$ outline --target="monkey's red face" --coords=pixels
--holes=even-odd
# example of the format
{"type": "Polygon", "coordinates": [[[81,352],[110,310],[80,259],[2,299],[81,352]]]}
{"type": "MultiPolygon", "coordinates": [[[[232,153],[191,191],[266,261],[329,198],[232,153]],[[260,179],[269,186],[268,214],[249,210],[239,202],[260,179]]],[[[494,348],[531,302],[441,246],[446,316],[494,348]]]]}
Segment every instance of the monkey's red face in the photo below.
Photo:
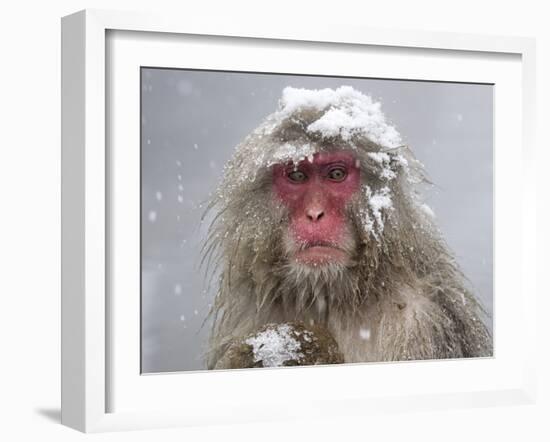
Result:
{"type": "Polygon", "coordinates": [[[312,266],[334,263],[346,264],[355,245],[346,213],[346,207],[354,195],[360,190],[360,170],[353,154],[347,151],[336,152],[315,154],[312,162],[305,160],[296,165],[276,165],[273,170],[273,179],[275,195],[289,211],[289,225],[287,250],[297,262],[312,266]]]}

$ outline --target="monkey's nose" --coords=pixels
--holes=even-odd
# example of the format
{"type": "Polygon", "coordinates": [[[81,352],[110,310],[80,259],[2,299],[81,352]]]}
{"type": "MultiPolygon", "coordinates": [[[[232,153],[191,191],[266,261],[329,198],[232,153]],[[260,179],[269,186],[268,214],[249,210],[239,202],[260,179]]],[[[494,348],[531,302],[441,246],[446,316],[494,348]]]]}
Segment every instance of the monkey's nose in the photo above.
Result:
{"type": "Polygon", "coordinates": [[[306,212],[307,217],[310,221],[315,222],[320,220],[324,215],[324,211],[321,209],[308,209],[306,212]]]}

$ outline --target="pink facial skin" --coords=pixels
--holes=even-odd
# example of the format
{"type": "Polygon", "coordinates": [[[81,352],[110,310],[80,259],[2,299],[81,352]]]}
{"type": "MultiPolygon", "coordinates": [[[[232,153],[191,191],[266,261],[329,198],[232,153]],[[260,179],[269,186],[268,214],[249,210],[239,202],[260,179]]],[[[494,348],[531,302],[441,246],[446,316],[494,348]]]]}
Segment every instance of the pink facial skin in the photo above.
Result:
{"type": "Polygon", "coordinates": [[[300,263],[316,266],[332,262],[346,263],[349,257],[343,246],[347,239],[348,232],[345,212],[346,206],[360,187],[360,170],[357,166],[354,155],[348,151],[314,154],[313,162],[306,160],[300,162],[296,168],[293,164],[287,165],[276,165],[273,169],[273,180],[276,197],[288,208],[290,216],[290,232],[298,247],[294,257],[300,263]]]}

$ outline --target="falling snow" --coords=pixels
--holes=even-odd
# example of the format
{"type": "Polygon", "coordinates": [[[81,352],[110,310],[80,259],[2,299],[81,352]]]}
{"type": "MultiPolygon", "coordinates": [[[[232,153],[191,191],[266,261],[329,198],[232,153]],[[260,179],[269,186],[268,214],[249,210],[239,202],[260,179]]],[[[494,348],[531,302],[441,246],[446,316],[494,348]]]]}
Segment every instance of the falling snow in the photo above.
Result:
{"type": "Polygon", "coordinates": [[[362,340],[369,340],[371,336],[371,332],[370,329],[366,328],[361,328],[359,331],[359,335],[362,340]]]}
{"type": "Polygon", "coordinates": [[[188,96],[192,94],[193,92],[193,86],[191,82],[183,79],[179,81],[178,82],[176,87],[178,92],[181,96],[188,96]]]}

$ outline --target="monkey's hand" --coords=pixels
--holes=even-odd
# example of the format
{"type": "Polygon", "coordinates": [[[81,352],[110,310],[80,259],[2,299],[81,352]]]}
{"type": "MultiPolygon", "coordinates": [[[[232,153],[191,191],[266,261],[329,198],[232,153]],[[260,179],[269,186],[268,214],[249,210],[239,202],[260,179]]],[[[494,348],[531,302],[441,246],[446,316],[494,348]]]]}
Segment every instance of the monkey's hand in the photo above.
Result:
{"type": "Polygon", "coordinates": [[[344,361],[337,344],[326,328],[318,326],[307,327],[301,323],[284,323],[282,324],[267,324],[254,333],[232,343],[216,365],[215,369],[270,367],[331,364],[343,363],[344,361]]]}

